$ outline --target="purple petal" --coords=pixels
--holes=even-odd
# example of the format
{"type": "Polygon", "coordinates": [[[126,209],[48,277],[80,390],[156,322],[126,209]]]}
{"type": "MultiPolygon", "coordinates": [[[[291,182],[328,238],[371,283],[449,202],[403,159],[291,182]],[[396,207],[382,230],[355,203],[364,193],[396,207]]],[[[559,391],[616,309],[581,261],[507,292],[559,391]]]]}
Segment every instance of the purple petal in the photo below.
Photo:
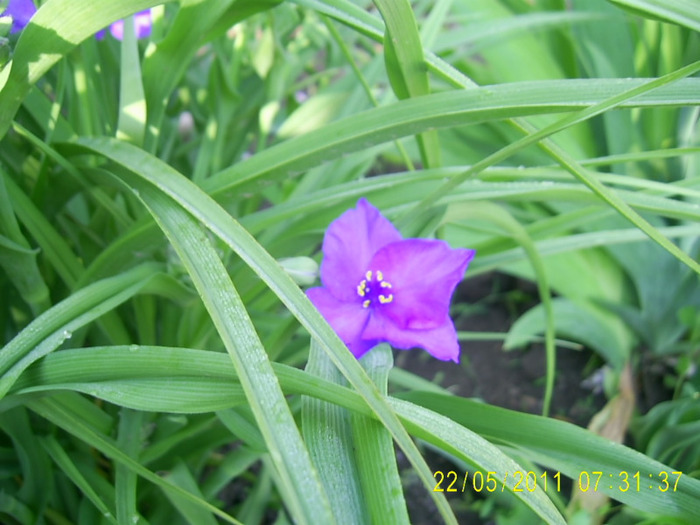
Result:
{"type": "Polygon", "coordinates": [[[307,295],[311,301],[354,355],[359,358],[379,342],[360,338],[369,317],[369,309],[362,308],[358,302],[350,303],[339,301],[325,288],[317,287],[306,290],[307,295]]]}
{"type": "Polygon", "coordinates": [[[455,288],[462,279],[468,265],[476,252],[472,249],[452,249],[446,242],[439,240],[409,239],[390,244],[379,250],[370,262],[370,269],[374,271],[380,270],[383,274],[384,280],[392,285],[393,301],[375,308],[376,314],[388,317],[399,329],[418,330],[433,329],[444,323],[444,319],[448,317],[451,298],[455,288]]]}
{"type": "Polygon", "coordinates": [[[391,320],[381,315],[372,315],[363,333],[364,337],[386,341],[396,348],[405,349],[420,347],[427,351],[434,357],[444,361],[451,360],[458,363],[460,350],[454,325],[447,315],[438,326],[432,329],[420,330],[403,329],[394,324],[391,320]]]}
{"type": "Polygon", "coordinates": [[[10,0],[5,10],[2,14],[5,16],[11,16],[12,20],[11,33],[16,33],[24,29],[36,11],[36,8],[31,0],[10,0]]]}
{"type": "Polygon", "coordinates": [[[348,210],[330,224],[324,238],[323,245],[324,257],[321,266],[321,281],[336,298],[349,302],[358,300],[356,288],[369,268],[369,264],[374,254],[385,245],[401,240],[401,235],[388,219],[382,216],[380,212],[365,199],[360,199],[355,209],[348,210]]]}

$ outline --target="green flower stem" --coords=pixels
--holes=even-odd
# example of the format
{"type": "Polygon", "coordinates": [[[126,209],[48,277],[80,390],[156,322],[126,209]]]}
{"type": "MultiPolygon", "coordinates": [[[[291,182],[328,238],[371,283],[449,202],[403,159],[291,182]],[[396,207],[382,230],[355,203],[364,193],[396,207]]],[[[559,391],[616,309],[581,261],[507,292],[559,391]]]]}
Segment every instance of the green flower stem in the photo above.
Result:
{"type": "MultiPolygon", "coordinates": [[[[396,456],[391,435],[381,423],[374,419],[354,412],[351,418],[351,423],[354,440],[359,446],[355,447],[355,455],[360,475],[360,481],[365,498],[366,506],[370,514],[371,523],[410,523],[396,461],[396,456]]],[[[363,356],[360,363],[377,386],[381,393],[386,396],[389,373],[393,366],[393,358],[390,346],[386,344],[380,344],[363,356]]]]}

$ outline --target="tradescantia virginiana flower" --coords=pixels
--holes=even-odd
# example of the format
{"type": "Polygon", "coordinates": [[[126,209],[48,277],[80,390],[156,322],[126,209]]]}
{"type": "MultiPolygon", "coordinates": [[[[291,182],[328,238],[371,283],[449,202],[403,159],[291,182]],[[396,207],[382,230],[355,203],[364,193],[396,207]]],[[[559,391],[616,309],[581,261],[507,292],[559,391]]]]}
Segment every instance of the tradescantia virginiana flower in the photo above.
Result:
{"type": "Polygon", "coordinates": [[[320,271],[322,286],[307,290],[307,295],[355,356],[359,358],[378,343],[386,342],[399,349],[422,348],[438,359],[459,362],[459,348],[455,328],[449,316],[449,304],[455,288],[462,278],[476,251],[468,249],[452,249],[444,240],[404,239],[390,221],[365,199],[360,199],[355,209],[348,210],[331,223],[325,235],[322,248],[324,256],[320,271]]]}

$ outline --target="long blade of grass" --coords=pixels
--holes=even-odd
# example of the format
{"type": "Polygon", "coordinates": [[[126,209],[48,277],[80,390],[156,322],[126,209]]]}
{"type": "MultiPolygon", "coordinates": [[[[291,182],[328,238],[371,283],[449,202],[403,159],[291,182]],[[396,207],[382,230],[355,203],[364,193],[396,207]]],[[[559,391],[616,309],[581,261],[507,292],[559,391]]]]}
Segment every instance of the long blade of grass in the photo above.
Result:
{"type": "MultiPolygon", "coordinates": [[[[659,78],[629,89],[571,115],[564,117],[551,125],[539,130],[524,122],[516,122],[517,126],[529,135],[505,147],[474,165],[470,169],[448,181],[413,207],[404,217],[411,217],[411,221],[415,221],[421,211],[425,211],[441,196],[448,194],[463,181],[489,166],[507,158],[513,153],[532,143],[539,142],[557,131],[618,106],[624,101],[632,100],[639,96],[679,80],[700,70],[700,61],[659,78]]],[[[669,240],[662,235],[647,221],[638,214],[617,195],[584,169],[566,152],[549,140],[542,145],[561,165],[602,199],[666,250],[698,273],[700,273],[700,265],[669,240]]]]}
{"type": "Polygon", "coordinates": [[[34,320],[3,348],[0,355],[0,399],[3,397],[23,370],[36,360],[51,352],[71,336],[74,331],[114,308],[134,295],[146,286],[159,268],[156,264],[144,264],[118,276],[100,281],[80,290],[45,312],[34,320]]]}
{"type": "MultiPolygon", "coordinates": [[[[406,0],[374,0],[386,25],[384,37],[384,55],[388,78],[397,97],[401,99],[426,95],[430,92],[427,70],[417,25],[410,2],[406,0]]],[[[438,167],[440,163],[440,146],[436,130],[422,132],[417,136],[423,162],[428,167],[438,167]]]]}
{"type": "MultiPolygon", "coordinates": [[[[360,475],[359,479],[362,486],[366,504],[372,523],[410,523],[403,491],[397,490],[401,485],[391,434],[378,422],[361,414],[353,413],[351,417],[352,434],[357,445],[355,451],[360,475]]],[[[391,347],[387,344],[381,344],[374,348],[363,357],[360,362],[382,393],[386,397],[389,372],[393,366],[393,357],[391,347]]]]}
{"type": "Polygon", "coordinates": [[[67,476],[95,506],[106,519],[111,523],[116,525],[118,523],[115,517],[114,510],[109,508],[85,477],[81,473],[69,456],[56,439],[54,436],[44,436],[39,438],[41,444],[53,460],[67,476]]]}
{"type": "Polygon", "coordinates": [[[128,467],[145,479],[162,489],[194,503],[199,506],[218,516],[227,522],[236,525],[242,525],[229,515],[205,501],[201,498],[167,481],[144,467],[125,453],[109,438],[97,432],[83,421],[77,414],[73,413],[55,399],[44,398],[27,401],[27,407],[49,421],[88,444],[115,461],[128,467]]]}
{"type": "MultiPolygon", "coordinates": [[[[246,310],[223,264],[207,239],[198,222],[160,190],[141,179],[134,177],[133,183],[172,244],[193,280],[230,356],[279,476],[280,490],[289,496],[286,502],[293,517],[300,523],[335,523],[328,501],[271,366],[269,359],[257,335],[246,310]]],[[[146,156],[140,149],[139,156],[146,156]]]]}
{"type": "MultiPolygon", "coordinates": [[[[65,351],[53,354],[34,366],[20,381],[19,387],[36,388],[40,386],[71,389],[73,385],[88,382],[110,381],[121,382],[123,390],[129,388],[132,381],[141,378],[144,382],[171,374],[176,377],[187,375],[189,381],[205,385],[214,378],[226,379],[232,382],[236,380],[235,371],[226,365],[228,358],[223,354],[198,350],[159,347],[135,354],[126,347],[104,347],[98,348],[65,351]]],[[[515,490],[514,472],[524,470],[505,454],[470,430],[420,407],[388,398],[389,402],[414,435],[486,471],[511,472],[511,478],[504,480],[503,489],[513,493],[549,523],[564,523],[556,509],[541,489],[533,492],[515,490]]],[[[289,366],[275,363],[273,367],[286,393],[309,395],[354,411],[361,415],[376,418],[376,414],[357,392],[289,366]]],[[[154,387],[139,403],[159,408],[167,391],[160,392],[154,387]]],[[[195,402],[183,400],[182,411],[198,410],[195,402]]],[[[231,402],[224,393],[219,393],[222,400],[231,402]]],[[[584,430],[568,425],[577,431],[586,434],[584,430]]],[[[430,490],[436,486],[433,479],[430,490]]]]}
{"type": "Polygon", "coordinates": [[[627,9],[636,14],[662,20],[684,26],[695,31],[700,32],[700,10],[695,0],[675,0],[671,2],[664,0],[607,0],[620,7],[627,9]]]}

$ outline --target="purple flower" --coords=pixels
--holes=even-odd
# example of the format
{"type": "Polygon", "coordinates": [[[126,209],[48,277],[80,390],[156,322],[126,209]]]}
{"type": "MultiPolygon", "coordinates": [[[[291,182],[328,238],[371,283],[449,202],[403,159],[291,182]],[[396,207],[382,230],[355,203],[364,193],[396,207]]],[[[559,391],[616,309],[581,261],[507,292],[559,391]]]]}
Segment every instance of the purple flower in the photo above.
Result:
{"type": "Polygon", "coordinates": [[[16,33],[22,30],[27,24],[36,11],[36,8],[31,0],[10,0],[6,8],[2,14],[4,16],[11,16],[12,20],[11,33],[16,33]]]}
{"type": "Polygon", "coordinates": [[[365,199],[360,199],[355,209],[348,210],[331,223],[325,235],[322,248],[324,256],[320,271],[323,287],[307,289],[307,295],[355,356],[359,358],[378,343],[387,342],[396,348],[407,349],[420,346],[438,359],[459,361],[459,348],[455,328],[449,316],[449,304],[455,288],[462,278],[476,251],[467,249],[453,249],[443,240],[403,239],[398,230],[365,199]]]}
{"type": "MultiPolygon", "coordinates": [[[[134,26],[137,39],[147,38],[151,33],[152,22],[150,9],[147,9],[134,14],[134,26]]],[[[110,32],[116,39],[121,40],[123,39],[124,31],[124,20],[118,20],[109,26],[110,32]]],[[[106,32],[106,30],[102,30],[97,32],[95,36],[99,40],[103,39],[106,32]]]]}

